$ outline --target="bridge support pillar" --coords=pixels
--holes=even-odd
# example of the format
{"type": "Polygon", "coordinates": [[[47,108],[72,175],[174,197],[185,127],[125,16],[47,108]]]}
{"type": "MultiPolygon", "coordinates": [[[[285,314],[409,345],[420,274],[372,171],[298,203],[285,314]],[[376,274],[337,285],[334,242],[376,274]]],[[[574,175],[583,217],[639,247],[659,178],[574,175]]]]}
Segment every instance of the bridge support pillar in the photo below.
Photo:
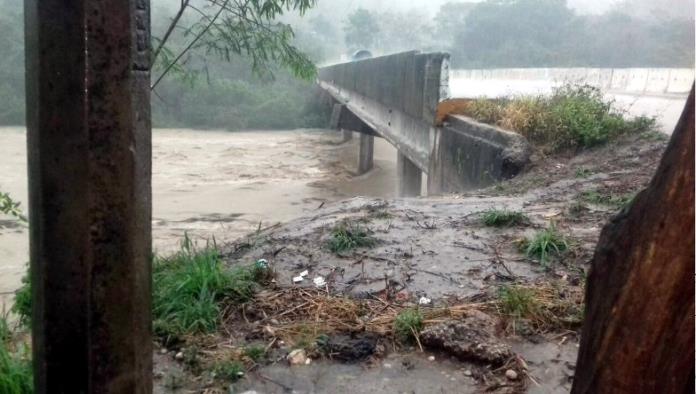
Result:
{"type": "Polygon", "coordinates": [[[25,0],[26,49],[26,82],[31,274],[34,386],[36,394],[59,393],[124,393],[147,394],[152,392],[151,281],[151,165],[149,0],[100,1],[84,0],[25,0]]]}
{"type": "Polygon", "coordinates": [[[359,162],[358,163],[358,174],[361,175],[369,171],[373,168],[374,142],[374,136],[363,131],[360,135],[359,162]]]}
{"type": "Polygon", "coordinates": [[[344,129],[342,132],[343,142],[347,142],[353,139],[353,131],[344,129]]]}
{"type": "Polygon", "coordinates": [[[422,176],[422,172],[419,167],[414,164],[411,160],[400,152],[397,152],[397,165],[398,187],[398,195],[402,197],[409,197],[420,196],[421,192],[422,176]]]}

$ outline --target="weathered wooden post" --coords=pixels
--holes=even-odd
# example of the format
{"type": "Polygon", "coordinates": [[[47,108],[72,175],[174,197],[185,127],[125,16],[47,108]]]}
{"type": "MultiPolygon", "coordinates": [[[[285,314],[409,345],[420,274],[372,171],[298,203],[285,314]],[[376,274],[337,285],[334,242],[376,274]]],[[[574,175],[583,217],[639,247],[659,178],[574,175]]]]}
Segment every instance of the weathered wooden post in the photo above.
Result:
{"type": "Polygon", "coordinates": [[[149,98],[150,61],[149,0],[98,1],[90,0],[25,0],[27,104],[31,270],[34,303],[33,318],[33,347],[36,393],[148,393],[152,392],[151,307],[151,132],[149,98]]]}
{"type": "Polygon", "coordinates": [[[582,337],[572,394],[615,393],[694,393],[694,91],[692,87],[691,94],[659,167],[649,187],[638,195],[628,211],[617,216],[603,229],[594,257],[588,282],[586,316],[582,331],[582,337]]]}

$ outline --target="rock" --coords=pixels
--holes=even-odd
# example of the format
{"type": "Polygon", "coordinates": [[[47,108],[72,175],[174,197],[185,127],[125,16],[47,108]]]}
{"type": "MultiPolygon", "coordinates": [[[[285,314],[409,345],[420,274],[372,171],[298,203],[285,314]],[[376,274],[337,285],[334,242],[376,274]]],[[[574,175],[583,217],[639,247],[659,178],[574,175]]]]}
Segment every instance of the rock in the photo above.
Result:
{"type": "Polygon", "coordinates": [[[430,361],[435,361],[435,357],[433,356],[429,356],[428,359],[430,361]]]}
{"type": "Polygon", "coordinates": [[[176,352],[175,359],[178,360],[182,360],[184,359],[184,355],[183,352],[178,352],[177,354],[176,352]]]}
{"type": "Polygon", "coordinates": [[[288,354],[287,358],[288,360],[291,365],[306,365],[308,360],[306,353],[304,349],[295,349],[288,354]]]}
{"type": "Polygon", "coordinates": [[[160,349],[160,354],[165,354],[169,351],[165,348],[161,348],[163,349],[160,349]]]}
{"type": "Polygon", "coordinates": [[[515,380],[519,377],[518,376],[517,372],[511,369],[509,369],[505,372],[505,376],[510,380],[515,380]]]}
{"type": "Polygon", "coordinates": [[[464,373],[464,375],[469,377],[473,375],[472,374],[471,370],[466,370],[462,373],[464,373]]]}
{"type": "Polygon", "coordinates": [[[441,349],[464,361],[484,363],[499,366],[505,363],[513,354],[508,345],[501,342],[493,335],[495,322],[490,316],[480,312],[476,312],[460,320],[454,320],[438,324],[424,329],[420,335],[421,344],[431,348],[441,349]]]}

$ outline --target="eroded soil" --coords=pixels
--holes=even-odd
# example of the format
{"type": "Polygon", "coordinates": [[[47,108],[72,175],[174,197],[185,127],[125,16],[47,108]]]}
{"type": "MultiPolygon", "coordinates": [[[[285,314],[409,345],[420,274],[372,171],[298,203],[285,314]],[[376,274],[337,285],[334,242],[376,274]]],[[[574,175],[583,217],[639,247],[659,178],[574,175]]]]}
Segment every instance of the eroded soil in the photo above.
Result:
{"type": "Polygon", "coordinates": [[[422,393],[515,392],[566,393],[571,386],[579,337],[583,288],[589,261],[603,225],[649,182],[666,143],[660,140],[632,137],[574,155],[537,158],[525,175],[490,188],[458,196],[399,199],[356,198],[326,205],[297,219],[262,230],[224,245],[225,258],[231,266],[266,259],[276,275],[275,282],[245,306],[228,309],[223,330],[214,336],[172,345],[167,354],[158,354],[157,364],[175,366],[157,377],[160,392],[172,392],[164,387],[171,375],[180,374],[183,388],[195,392],[321,393],[362,392],[389,393],[422,393]],[[453,338],[430,338],[424,343],[401,344],[390,331],[392,317],[407,308],[417,307],[424,313],[426,331],[440,324],[467,324],[451,331],[453,338]],[[261,362],[247,362],[245,377],[234,383],[211,376],[205,366],[253,343],[264,347],[269,355],[261,362]],[[542,265],[520,252],[519,242],[552,225],[568,239],[568,251],[542,265]],[[530,316],[517,316],[501,309],[500,291],[510,286],[529,286],[541,290],[535,294],[548,309],[530,316]],[[376,240],[376,245],[338,253],[332,252],[327,245],[336,226],[360,226],[376,240]],[[354,359],[337,357],[318,350],[336,336],[347,338],[376,337],[375,346],[354,359]],[[509,228],[484,227],[480,215],[489,208],[522,211],[529,217],[529,223],[509,228]],[[288,366],[287,354],[297,347],[306,347],[310,364],[288,366]],[[177,353],[196,348],[205,367],[193,368],[177,353]],[[342,322],[323,307],[351,309],[351,319],[342,322]],[[277,307],[270,307],[269,299],[290,296],[277,307]],[[308,274],[299,283],[292,280],[305,270],[308,274]],[[324,281],[318,289],[313,282],[318,277],[324,281]],[[308,334],[304,344],[299,334],[308,334]]]}

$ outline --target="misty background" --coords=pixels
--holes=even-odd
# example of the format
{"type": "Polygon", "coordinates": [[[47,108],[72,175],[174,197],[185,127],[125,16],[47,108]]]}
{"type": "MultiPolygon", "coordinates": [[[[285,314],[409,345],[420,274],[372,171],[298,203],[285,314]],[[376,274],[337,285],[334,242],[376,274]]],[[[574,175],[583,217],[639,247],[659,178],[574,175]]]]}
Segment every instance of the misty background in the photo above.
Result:
{"type": "MultiPolygon", "coordinates": [[[[278,22],[292,25],[295,33],[294,44],[310,56],[317,65],[350,60],[350,54],[359,49],[369,49],[375,56],[407,50],[444,51],[451,53],[452,68],[587,67],[694,67],[694,2],[689,0],[669,0],[658,2],[646,0],[603,1],[597,0],[496,0],[481,1],[411,0],[370,1],[366,0],[319,0],[316,6],[303,16],[292,14],[285,15],[278,22]]],[[[287,129],[325,127],[329,113],[318,100],[313,81],[300,80],[278,65],[261,73],[253,72],[249,59],[234,57],[228,61],[209,54],[193,51],[182,60],[191,72],[169,74],[156,89],[152,97],[154,126],[236,130],[249,129],[287,129]]],[[[24,59],[22,2],[18,0],[0,0],[0,106],[0,125],[24,125],[24,59]]],[[[153,0],[152,27],[154,36],[163,35],[180,0],[153,0]]],[[[182,27],[176,30],[170,42],[173,49],[183,49],[191,38],[182,27]]],[[[179,25],[195,22],[199,16],[189,12],[179,25]]]]}

